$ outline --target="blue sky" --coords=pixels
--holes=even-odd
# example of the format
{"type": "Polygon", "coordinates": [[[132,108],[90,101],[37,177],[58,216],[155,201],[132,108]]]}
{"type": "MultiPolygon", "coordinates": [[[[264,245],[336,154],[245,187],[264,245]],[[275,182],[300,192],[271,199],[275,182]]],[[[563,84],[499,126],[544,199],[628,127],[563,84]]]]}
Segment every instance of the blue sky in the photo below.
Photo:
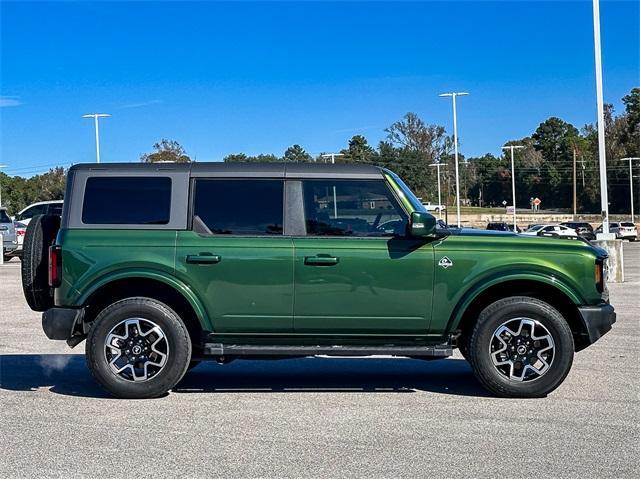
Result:
{"type": "MultiPolygon", "coordinates": [[[[409,111],[417,112],[424,120],[451,128],[451,103],[437,93],[454,90],[472,92],[459,100],[459,129],[462,152],[468,156],[499,152],[504,141],[528,135],[548,116],[558,116],[580,127],[595,120],[595,91],[591,0],[562,2],[543,1],[465,2],[228,2],[127,2],[1,2],[1,130],[0,162],[7,174],[31,175],[48,167],[95,160],[93,124],[80,115],[98,111],[114,115],[101,123],[102,161],[135,161],[162,137],[177,139],[197,161],[215,161],[232,152],[281,154],[288,145],[299,143],[313,154],[342,149],[353,134],[364,134],[374,146],[385,136],[383,129],[409,111]]],[[[605,99],[622,112],[621,97],[640,84],[640,1],[601,2],[605,99]]]]}

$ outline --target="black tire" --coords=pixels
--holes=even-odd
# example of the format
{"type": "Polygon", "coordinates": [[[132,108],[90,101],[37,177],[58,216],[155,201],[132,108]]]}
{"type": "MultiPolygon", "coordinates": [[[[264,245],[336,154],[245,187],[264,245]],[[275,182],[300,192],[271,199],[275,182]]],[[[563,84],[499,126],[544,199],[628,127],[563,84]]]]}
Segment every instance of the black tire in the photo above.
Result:
{"type": "Polygon", "coordinates": [[[24,238],[21,269],[23,290],[26,300],[30,308],[35,311],[44,311],[52,307],[54,302],[53,295],[53,290],[48,283],[48,249],[55,241],[60,225],[60,217],[56,215],[39,215],[32,218],[26,230],[24,238]]]}
{"type": "Polygon", "coordinates": [[[171,389],[182,379],[190,363],[192,348],[191,341],[186,327],[177,314],[165,304],[151,298],[135,297],[119,301],[107,307],[97,316],[90,329],[86,344],[86,357],[88,366],[94,378],[104,389],[117,398],[154,398],[162,395],[171,389]],[[167,356],[165,365],[153,376],[141,382],[136,382],[117,374],[109,366],[105,349],[105,342],[110,332],[125,320],[131,318],[142,318],[160,327],[166,338],[167,346],[167,356]]]}
{"type": "MultiPolygon", "coordinates": [[[[482,311],[472,333],[469,343],[468,359],[477,378],[485,388],[494,394],[501,397],[527,398],[544,397],[559,386],[565,379],[571,368],[574,352],[574,342],[570,327],[561,314],[549,304],[535,298],[519,296],[497,300],[482,311]],[[544,372],[533,379],[520,382],[509,378],[495,366],[492,360],[491,349],[494,339],[494,334],[500,326],[510,321],[519,321],[515,318],[524,318],[536,321],[543,327],[552,338],[554,345],[552,360],[544,372]]],[[[526,363],[515,361],[520,368],[526,363]]]]}

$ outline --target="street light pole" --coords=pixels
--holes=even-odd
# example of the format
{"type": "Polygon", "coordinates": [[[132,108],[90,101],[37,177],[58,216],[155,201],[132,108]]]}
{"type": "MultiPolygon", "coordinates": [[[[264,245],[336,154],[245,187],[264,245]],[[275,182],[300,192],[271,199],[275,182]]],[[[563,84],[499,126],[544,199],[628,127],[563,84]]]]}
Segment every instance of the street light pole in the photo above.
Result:
{"type": "Polygon", "coordinates": [[[436,167],[437,171],[437,180],[438,202],[438,206],[439,216],[441,220],[442,218],[442,207],[441,192],[440,171],[441,164],[439,158],[438,161],[435,163],[428,165],[431,167],[436,167]]]}
{"type": "Polygon", "coordinates": [[[600,25],[599,0],[592,0],[593,10],[594,42],[596,91],[598,142],[601,198],[602,230],[603,235],[608,237],[610,232],[609,227],[609,213],[607,183],[606,158],[605,141],[604,107],[603,96],[602,73],[601,48],[600,25]]]}
{"type": "MultiPolygon", "coordinates": [[[[344,156],[344,154],[340,153],[330,153],[328,154],[322,154],[321,157],[326,158],[331,158],[331,163],[335,165],[335,157],[344,156]]],[[[334,214],[334,219],[337,219],[338,216],[337,211],[337,201],[336,188],[334,184],[333,188],[333,192],[334,214]]]]}
{"type": "Polygon", "coordinates": [[[455,172],[456,174],[456,197],[457,219],[457,225],[459,229],[461,227],[460,210],[460,202],[459,179],[458,150],[457,120],[456,101],[456,96],[461,96],[468,95],[468,92],[452,92],[448,93],[443,93],[438,96],[445,97],[452,97],[453,117],[454,141],[455,172]]]}
{"type": "Polygon", "coordinates": [[[526,147],[519,145],[509,145],[501,147],[504,150],[509,149],[511,153],[511,173],[512,181],[513,215],[514,232],[517,232],[516,215],[516,206],[515,183],[515,177],[514,154],[514,149],[522,149],[526,147]]]}
{"type": "Polygon", "coordinates": [[[99,129],[98,118],[103,117],[109,117],[112,115],[108,114],[95,113],[93,114],[86,114],[81,116],[84,118],[94,118],[95,130],[96,154],[96,162],[100,164],[100,157],[99,134],[99,129]]]}
{"type": "Polygon", "coordinates": [[[633,183],[633,179],[632,160],[640,160],[640,157],[628,157],[626,158],[621,158],[620,161],[624,161],[629,160],[629,170],[630,192],[630,202],[631,218],[631,222],[634,223],[634,204],[633,183]]]}

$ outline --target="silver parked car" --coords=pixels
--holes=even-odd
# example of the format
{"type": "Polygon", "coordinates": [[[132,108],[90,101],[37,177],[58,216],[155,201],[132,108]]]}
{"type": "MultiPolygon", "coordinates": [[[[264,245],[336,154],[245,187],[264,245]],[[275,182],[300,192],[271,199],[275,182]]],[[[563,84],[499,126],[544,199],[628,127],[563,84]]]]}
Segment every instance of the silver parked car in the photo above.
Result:
{"type": "Polygon", "coordinates": [[[0,236],[2,237],[3,255],[5,260],[10,259],[11,254],[17,247],[17,242],[14,224],[10,217],[9,217],[5,207],[0,207],[0,236]]]}

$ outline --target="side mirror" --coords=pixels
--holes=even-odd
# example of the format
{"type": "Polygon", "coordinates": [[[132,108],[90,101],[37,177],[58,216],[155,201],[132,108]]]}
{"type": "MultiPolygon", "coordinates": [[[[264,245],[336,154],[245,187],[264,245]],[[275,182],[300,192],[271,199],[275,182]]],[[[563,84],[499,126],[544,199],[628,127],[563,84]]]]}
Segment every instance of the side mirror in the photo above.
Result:
{"type": "Polygon", "coordinates": [[[415,211],[411,215],[410,223],[409,227],[411,236],[416,237],[425,237],[434,235],[436,227],[436,218],[431,214],[424,212],[415,211]]]}

